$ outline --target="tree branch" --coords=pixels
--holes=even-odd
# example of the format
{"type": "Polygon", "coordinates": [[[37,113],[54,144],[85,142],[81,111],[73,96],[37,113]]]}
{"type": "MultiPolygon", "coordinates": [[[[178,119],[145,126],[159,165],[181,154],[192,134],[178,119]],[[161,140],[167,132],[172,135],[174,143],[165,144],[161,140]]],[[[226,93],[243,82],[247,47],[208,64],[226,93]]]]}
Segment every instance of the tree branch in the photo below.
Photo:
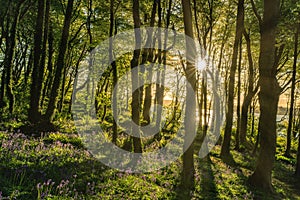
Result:
{"type": "Polygon", "coordinates": [[[290,78],[281,88],[281,94],[285,92],[287,89],[289,85],[292,81],[292,78],[290,78]]]}
{"type": "Polygon", "coordinates": [[[258,12],[256,7],[255,4],[254,0],[250,0],[252,8],[253,11],[255,15],[258,20],[259,24],[259,27],[262,27],[262,19],[258,12]]]}

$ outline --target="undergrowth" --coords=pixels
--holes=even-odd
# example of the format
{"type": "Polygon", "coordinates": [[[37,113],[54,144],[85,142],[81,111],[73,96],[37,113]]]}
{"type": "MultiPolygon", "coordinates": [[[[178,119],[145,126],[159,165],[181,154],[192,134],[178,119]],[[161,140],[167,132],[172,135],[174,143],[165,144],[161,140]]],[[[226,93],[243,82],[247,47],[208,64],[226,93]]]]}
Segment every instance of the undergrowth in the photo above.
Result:
{"type": "MultiPolygon", "coordinates": [[[[180,176],[182,163],[180,159],[168,166],[155,172],[142,174],[134,174],[116,171],[105,166],[93,157],[85,148],[81,140],[77,135],[57,133],[44,134],[39,138],[35,138],[19,133],[0,132],[0,199],[106,199],[184,199],[184,195],[180,189],[180,176]]],[[[300,199],[299,183],[293,175],[295,159],[284,157],[280,149],[285,145],[283,140],[279,138],[278,143],[276,160],[273,177],[274,193],[269,194],[251,187],[246,180],[255,168],[255,158],[250,151],[239,152],[232,149],[235,164],[231,166],[226,164],[219,158],[220,146],[216,146],[207,158],[201,160],[195,155],[195,180],[194,189],[190,193],[192,199],[300,199]]],[[[295,144],[292,151],[295,157],[295,144]]]]}

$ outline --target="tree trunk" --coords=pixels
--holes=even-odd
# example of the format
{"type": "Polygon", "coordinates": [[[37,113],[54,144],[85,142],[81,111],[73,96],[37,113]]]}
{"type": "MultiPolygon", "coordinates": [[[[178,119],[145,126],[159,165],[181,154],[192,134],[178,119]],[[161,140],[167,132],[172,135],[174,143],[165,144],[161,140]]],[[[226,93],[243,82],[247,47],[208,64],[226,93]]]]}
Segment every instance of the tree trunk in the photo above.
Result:
{"type": "Polygon", "coordinates": [[[240,96],[241,90],[241,77],[242,53],[242,40],[240,41],[239,50],[239,56],[238,71],[238,75],[237,92],[237,124],[236,133],[235,140],[236,138],[235,145],[235,149],[238,150],[240,149],[240,125],[241,109],[240,102],[241,94],[240,96]]]}
{"type": "Polygon", "coordinates": [[[256,100],[254,100],[252,106],[251,108],[250,106],[251,114],[251,138],[255,137],[254,136],[255,128],[255,114],[256,104],[256,100]]]}
{"type": "Polygon", "coordinates": [[[253,91],[254,79],[254,69],[252,55],[250,39],[250,35],[244,29],[244,36],[246,41],[247,49],[247,53],[249,65],[249,71],[248,84],[247,93],[242,104],[242,109],[240,125],[240,143],[241,145],[245,145],[246,141],[247,128],[248,118],[248,113],[249,107],[251,103],[252,99],[256,93],[258,89],[258,87],[254,90],[253,91]]]}
{"type": "Polygon", "coordinates": [[[260,33],[261,37],[260,42],[259,71],[260,75],[259,79],[260,91],[259,95],[260,109],[259,129],[260,133],[260,153],[257,161],[257,165],[255,171],[249,178],[250,183],[255,186],[265,190],[272,190],[272,184],[271,177],[273,165],[274,165],[276,148],[276,120],[277,110],[280,92],[280,88],[276,78],[276,66],[274,68],[275,58],[276,31],[280,10],[279,11],[280,4],[280,0],[264,0],[264,13],[262,23],[260,29],[260,33]]]}
{"type": "MultiPolygon", "coordinates": [[[[51,4],[51,0],[46,0],[45,20],[44,23],[44,34],[42,51],[40,69],[41,74],[40,74],[38,82],[39,82],[37,90],[39,91],[39,100],[40,100],[39,104],[41,109],[42,109],[43,89],[43,86],[45,89],[46,85],[42,83],[45,79],[45,70],[46,60],[47,50],[48,38],[50,34],[49,33],[50,25],[49,27],[50,21],[50,14],[51,4]]],[[[48,62],[52,60],[52,58],[48,57],[48,62]]],[[[53,44],[48,44],[51,45],[53,44]]]]}
{"type": "MultiPolygon", "coordinates": [[[[5,17],[9,11],[10,4],[10,0],[7,5],[7,11],[2,14],[1,12],[1,19],[0,17],[1,23],[1,41],[0,45],[2,46],[2,43],[5,38],[6,41],[6,45],[7,47],[8,33],[8,25],[5,26],[4,24],[5,20],[7,21],[5,17]]],[[[4,101],[5,95],[6,75],[6,71],[7,71],[5,67],[4,68],[2,71],[1,79],[0,94],[0,109],[4,108],[5,106],[5,99],[4,101]]]]}
{"type": "MultiPolygon", "coordinates": [[[[152,97],[152,85],[150,84],[145,87],[145,98],[143,108],[143,120],[145,121],[145,125],[148,125],[150,122],[150,112],[152,97]]],[[[147,78],[149,81],[152,80],[152,76],[153,74],[152,69],[154,65],[154,61],[153,57],[154,51],[152,47],[151,49],[147,49],[147,57],[145,56],[147,60],[147,61],[151,62],[151,64],[149,68],[147,69],[148,75],[147,73],[147,78]]],[[[154,27],[155,23],[155,18],[157,7],[157,0],[154,0],[152,9],[150,23],[150,27],[154,27]]],[[[151,30],[146,34],[148,34],[148,38],[147,44],[149,40],[149,42],[151,42],[153,48],[154,46],[153,35],[153,31],[151,30]]]]}
{"type": "MultiPolygon", "coordinates": [[[[297,157],[297,161],[295,174],[299,179],[300,177],[300,135],[298,135],[298,146],[297,157]]],[[[295,37],[296,41],[298,41],[300,28],[300,24],[298,24],[296,37],[296,39],[295,37]]],[[[295,49],[299,48],[298,47],[298,46],[296,47],[297,42],[295,42],[295,49]]],[[[294,59],[294,65],[296,64],[295,61],[297,62],[297,59],[294,59]]]]}
{"type": "Polygon", "coordinates": [[[208,150],[208,149],[207,143],[202,144],[207,135],[208,125],[208,114],[209,110],[207,104],[207,72],[205,71],[201,72],[203,73],[202,87],[201,92],[203,96],[203,124],[202,131],[201,142],[201,146],[204,145],[203,147],[205,150],[206,153],[208,150]]]}
{"type": "MultiPolygon", "coordinates": [[[[85,43],[84,45],[80,56],[76,63],[73,75],[73,88],[77,88],[78,79],[76,79],[76,78],[78,74],[78,72],[79,66],[81,62],[84,58],[85,54],[86,56],[87,49],[86,51],[87,44],[85,43]]],[[[72,114],[72,107],[73,103],[75,100],[73,95],[72,94],[69,104],[68,109],[68,113],[72,114]]],[[[97,102],[95,99],[95,105],[96,103],[95,107],[96,113],[98,110],[97,108],[98,104],[97,106],[97,102]]],[[[70,81],[71,83],[71,80],[70,81]]]]}
{"type": "Polygon", "coordinates": [[[20,12],[21,6],[24,2],[26,0],[20,0],[17,4],[15,10],[14,16],[13,17],[13,21],[10,28],[9,29],[10,23],[8,18],[7,23],[7,31],[9,32],[8,37],[7,39],[6,37],[6,48],[4,62],[3,60],[4,66],[4,70],[5,76],[3,77],[5,80],[5,88],[4,90],[9,101],[9,113],[12,114],[14,109],[14,105],[15,101],[12,86],[12,74],[14,63],[16,40],[17,26],[19,22],[20,12]]]}
{"type": "Polygon", "coordinates": [[[299,179],[300,177],[300,136],[298,136],[298,146],[297,157],[297,161],[295,174],[299,179]]]}
{"type": "MultiPolygon", "coordinates": [[[[45,9],[46,1],[44,0],[39,0],[38,3],[38,12],[36,20],[35,34],[34,39],[34,59],[32,75],[32,81],[30,93],[30,107],[28,111],[28,115],[30,123],[37,123],[41,118],[39,108],[39,103],[41,92],[42,83],[44,70],[43,69],[43,63],[41,63],[42,50],[43,46],[43,35],[48,33],[44,33],[44,25],[45,9]]],[[[45,54],[45,52],[42,53],[45,54]]]]}
{"type": "MultiPolygon", "coordinates": [[[[155,96],[156,106],[156,127],[160,127],[162,111],[163,101],[163,93],[164,91],[162,83],[162,75],[163,69],[162,71],[161,66],[163,61],[162,48],[163,50],[162,41],[162,13],[161,0],[158,0],[158,37],[158,60],[157,77],[156,92],[155,96]]],[[[158,139],[159,140],[161,136],[160,132],[159,134],[156,135],[156,139],[158,139]]]]}
{"type": "MultiPolygon", "coordinates": [[[[62,72],[62,78],[61,85],[59,90],[60,90],[59,100],[57,104],[57,109],[58,113],[61,113],[63,109],[63,106],[65,98],[65,91],[66,79],[68,71],[67,68],[68,70],[68,64],[65,64],[65,66],[62,72]]],[[[66,51],[68,52],[72,51],[70,50],[66,51]]]]}
{"type": "MultiPolygon", "coordinates": [[[[139,68],[139,60],[141,52],[141,33],[139,29],[141,25],[140,15],[139,8],[139,0],[133,0],[133,14],[135,33],[135,48],[131,62],[131,68],[132,88],[136,88],[136,87],[139,83],[139,70],[132,70],[135,68],[139,68]]],[[[140,89],[138,89],[134,91],[133,90],[131,107],[132,109],[132,119],[133,121],[137,126],[132,127],[132,132],[133,132],[139,136],[140,136],[140,108],[141,104],[140,97],[140,89]]],[[[141,139],[140,137],[133,137],[132,135],[133,139],[134,153],[140,153],[142,152],[142,148],[141,139]]]]}
{"type": "Polygon", "coordinates": [[[118,134],[117,123],[116,121],[118,116],[117,104],[118,106],[117,101],[118,97],[117,96],[117,84],[118,80],[117,67],[115,60],[113,58],[113,46],[114,26],[114,0],[110,0],[110,26],[109,35],[110,39],[109,46],[109,60],[112,67],[113,73],[113,85],[112,89],[113,99],[113,117],[114,115],[113,122],[113,130],[112,141],[115,145],[117,142],[117,136],[118,134]]]}
{"type": "Polygon", "coordinates": [[[46,97],[49,96],[49,91],[51,90],[53,75],[53,65],[52,63],[54,51],[54,38],[53,33],[52,26],[49,27],[48,44],[48,54],[47,71],[47,75],[46,82],[45,82],[42,94],[41,104],[40,107],[43,108],[45,100],[46,97]]]}
{"type": "MultiPolygon", "coordinates": [[[[187,86],[186,97],[186,102],[184,122],[184,128],[185,132],[184,145],[187,149],[183,155],[183,162],[182,181],[181,183],[183,187],[187,191],[193,187],[194,179],[194,155],[193,157],[194,151],[194,146],[193,141],[189,147],[186,146],[186,142],[190,141],[195,135],[196,125],[195,119],[196,115],[195,111],[196,109],[196,99],[195,95],[196,91],[196,70],[194,61],[196,56],[195,51],[196,48],[195,43],[190,41],[186,37],[186,49],[187,59],[186,74],[188,83],[192,86],[192,89],[187,86]]],[[[192,19],[191,4],[190,0],[182,0],[183,14],[184,23],[185,35],[193,39],[194,37],[192,19]]]]}
{"type": "Polygon", "coordinates": [[[242,35],[244,27],[244,0],[239,0],[238,3],[238,9],[236,21],[236,28],[235,39],[234,43],[232,61],[230,71],[228,90],[227,112],[226,113],[226,121],[224,137],[221,150],[221,158],[226,161],[230,156],[230,145],[232,128],[233,120],[233,116],[234,96],[235,74],[237,66],[238,50],[239,45],[242,38],[242,35]]]}
{"type": "Polygon", "coordinates": [[[47,122],[51,122],[52,121],[55,114],[55,112],[57,101],[59,90],[61,83],[62,73],[65,66],[65,56],[67,48],[69,36],[69,31],[72,19],[72,15],[73,9],[74,0],[68,0],[68,2],[65,16],[63,29],[60,44],[59,52],[57,60],[57,66],[55,74],[54,80],[51,91],[50,98],[48,106],[46,113],[45,118],[47,122]]]}
{"type": "Polygon", "coordinates": [[[297,68],[298,50],[298,44],[299,28],[299,24],[297,28],[296,28],[294,48],[294,58],[293,67],[292,82],[291,89],[290,104],[289,115],[289,119],[287,133],[287,144],[285,154],[286,157],[290,157],[291,142],[291,138],[293,126],[293,120],[294,106],[295,96],[296,78],[297,68]]]}

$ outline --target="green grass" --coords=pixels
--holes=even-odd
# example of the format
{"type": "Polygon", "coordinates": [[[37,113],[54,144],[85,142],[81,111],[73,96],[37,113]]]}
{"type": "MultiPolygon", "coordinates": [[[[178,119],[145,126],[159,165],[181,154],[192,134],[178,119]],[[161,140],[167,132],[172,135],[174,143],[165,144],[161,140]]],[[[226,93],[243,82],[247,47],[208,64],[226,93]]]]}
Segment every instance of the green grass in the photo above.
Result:
{"type": "MultiPolygon", "coordinates": [[[[182,162],[178,160],[169,166],[155,172],[143,174],[129,174],[110,169],[99,162],[84,148],[80,138],[73,134],[51,133],[39,138],[31,138],[19,133],[0,132],[1,143],[0,148],[0,193],[3,199],[105,199],[184,199],[185,195],[180,189],[180,177],[182,162]]],[[[282,151],[278,152],[273,174],[274,193],[265,193],[249,186],[247,182],[247,178],[255,168],[255,158],[247,151],[242,152],[231,151],[235,162],[233,166],[226,165],[219,157],[220,146],[216,146],[211,153],[210,159],[200,159],[195,156],[195,182],[194,189],[190,193],[193,199],[300,199],[299,181],[293,176],[294,164],[294,159],[284,157],[282,151]]],[[[284,149],[284,140],[279,138],[278,149],[284,149]]],[[[293,144],[293,153],[296,148],[293,144]]]]}

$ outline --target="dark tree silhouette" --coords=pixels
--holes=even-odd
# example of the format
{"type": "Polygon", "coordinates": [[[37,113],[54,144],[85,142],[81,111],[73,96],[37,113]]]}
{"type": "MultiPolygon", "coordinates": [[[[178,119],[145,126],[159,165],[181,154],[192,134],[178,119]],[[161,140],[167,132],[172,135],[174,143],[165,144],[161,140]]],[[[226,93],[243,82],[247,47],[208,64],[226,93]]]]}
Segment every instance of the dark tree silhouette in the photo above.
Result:
{"type": "Polygon", "coordinates": [[[65,56],[68,44],[69,36],[69,32],[72,19],[73,9],[74,0],[68,0],[65,16],[63,28],[61,37],[60,41],[58,58],[57,59],[57,65],[54,78],[52,87],[50,95],[50,99],[47,108],[45,117],[47,122],[51,122],[52,121],[55,114],[55,111],[58,98],[59,90],[61,83],[62,73],[65,66],[65,56]]]}
{"type": "MultiPolygon", "coordinates": [[[[45,8],[46,6],[46,1],[44,0],[39,0],[38,3],[37,8],[38,12],[36,20],[35,34],[34,39],[34,58],[32,75],[32,79],[30,95],[30,107],[28,113],[29,119],[32,123],[36,123],[41,119],[41,115],[39,111],[39,101],[40,99],[43,80],[44,68],[44,63],[42,63],[42,59],[41,58],[43,53],[43,58],[46,54],[45,49],[43,43],[43,36],[48,34],[44,31],[45,8]],[[44,52],[41,51],[43,50],[44,52]]],[[[44,38],[44,42],[46,42],[48,38],[44,38]]]]}

